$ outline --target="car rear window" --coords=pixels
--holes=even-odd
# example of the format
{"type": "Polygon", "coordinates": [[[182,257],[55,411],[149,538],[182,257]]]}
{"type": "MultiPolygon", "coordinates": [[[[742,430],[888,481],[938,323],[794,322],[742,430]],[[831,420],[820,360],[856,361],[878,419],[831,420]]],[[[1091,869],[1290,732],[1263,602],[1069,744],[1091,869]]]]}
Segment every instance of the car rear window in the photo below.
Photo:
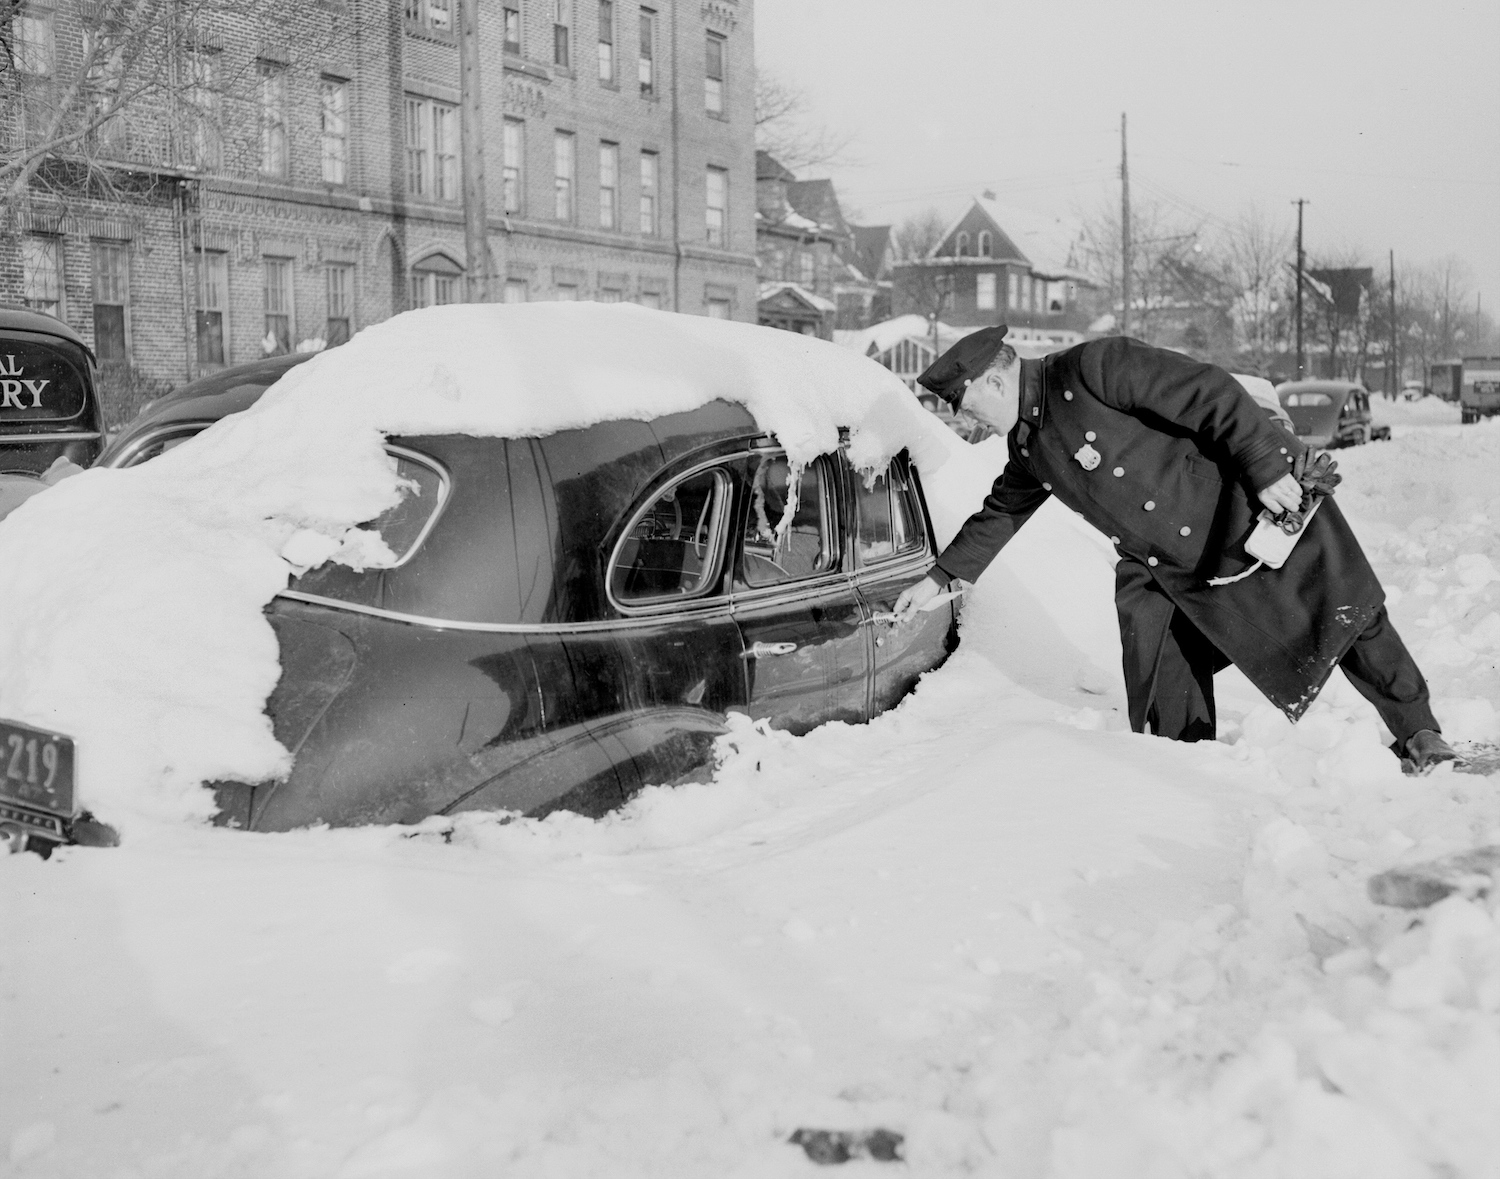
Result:
{"type": "MultiPolygon", "coordinates": [[[[379,533],[396,557],[395,565],[381,566],[381,570],[397,567],[410,560],[437,519],[448,497],[449,483],[447,476],[433,461],[412,451],[389,447],[389,451],[396,460],[398,477],[407,485],[399,503],[362,527],[379,533]]],[[[289,588],[311,594],[361,604],[370,604],[370,573],[354,570],[344,565],[330,562],[310,570],[294,580],[289,588]]]]}
{"type": "Polygon", "coordinates": [[[858,515],[856,546],[861,564],[868,564],[923,550],[925,541],[919,508],[908,476],[899,460],[893,460],[886,472],[869,487],[859,484],[856,492],[858,515]]]}
{"type": "Polygon", "coordinates": [[[1286,395],[1285,404],[1287,408],[1300,408],[1325,407],[1333,404],[1332,394],[1318,391],[1292,392],[1286,395]]]}
{"type": "Polygon", "coordinates": [[[59,424],[80,419],[87,408],[89,382],[87,361],[81,350],[69,342],[3,337],[0,341],[0,430],[13,425],[40,423],[59,424]]]}
{"type": "Polygon", "coordinates": [[[794,513],[786,529],[778,532],[786,508],[789,491],[790,463],[784,454],[752,456],[747,474],[749,497],[745,519],[736,584],[738,588],[763,588],[820,575],[836,567],[838,553],[833,534],[833,518],[829,503],[829,474],[826,460],[820,459],[802,470],[794,513]]]}

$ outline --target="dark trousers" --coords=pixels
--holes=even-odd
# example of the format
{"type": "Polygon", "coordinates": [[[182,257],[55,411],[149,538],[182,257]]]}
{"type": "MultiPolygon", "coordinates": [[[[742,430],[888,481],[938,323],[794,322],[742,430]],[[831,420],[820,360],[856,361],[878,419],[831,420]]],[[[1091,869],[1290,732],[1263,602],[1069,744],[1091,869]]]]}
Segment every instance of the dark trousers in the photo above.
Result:
{"type": "MultiPolygon", "coordinates": [[[[1133,730],[1185,741],[1213,740],[1217,730],[1212,676],[1231,662],[1199,631],[1154,582],[1144,578],[1134,586],[1129,617],[1122,609],[1120,620],[1129,713],[1133,730]]],[[[1400,744],[1421,729],[1441,730],[1430,708],[1428,686],[1383,607],[1339,662],[1347,678],[1372,705],[1400,744]]]]}

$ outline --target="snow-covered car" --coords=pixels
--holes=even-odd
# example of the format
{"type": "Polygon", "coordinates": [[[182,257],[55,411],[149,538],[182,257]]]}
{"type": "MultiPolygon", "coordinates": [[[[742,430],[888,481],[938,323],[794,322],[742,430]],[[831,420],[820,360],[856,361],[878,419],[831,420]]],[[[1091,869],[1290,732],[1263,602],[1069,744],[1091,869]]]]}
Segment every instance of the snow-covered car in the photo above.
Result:
{"type": "MultiPolygon", "coordinates": [[[[891,612],[897,595],[929,570],[939,547],[917,473],[904,450],[881,458],[878,473],[853,469],[848,431],[809,458],[806,440],[793,455],[749,406],[725,397],[753,375],[718,372],[719,395],[688,396],[685,410],[660,414],[546,407],[551,421],[579,421],[576,428],[552,428],[535,407],[566,394],[539,371],[511,427],[485,433],[442,426],[385,435],[383,446],[403,490],[398,503],[357,531],[389,547],[386,559],[347,563],[284,551],[296,574],[263,608],[279,650],[280,675],[264,707],[290,766],[265,780],[212,782],[219,823],[258,830],[397,822],[478,809],[541,815],[560,808],[599,816],[645,786],[702,776],[731,711],[798,733],[829,721],[861,722],[897,703],[957,642],[951,602],[898,626],[891,612]]],[[[90,477],[166,476],[198,459],[211,431],[247,471],[262,460],[266,479],[287,482],[276,457],[233,444],[278,397],[234,372],[160,401],[131,424],[90,477]]],[[[630,310],[622,322],[653,337],[649,377],[666,384],[710,367],[691,318],[630,310]]],[[[282,430],[286,448],[321,444],[326,422],[282,430]]],[[[773,350],[789,347],[766,328],[750,343],[773,350]]],[[[638,371],[620,375],[621,386],[649,387],[638,371]]],[[[582,347],[578,364],[599,364],[599,348],[582,347]]],[[[335,367],[323,371],[330,389],[346,386],[335,367]]],[[[497,364],[521,339],[496,341],[497,364]]],[[[861,380],[884,371],[856,357],[861,380]]],[[[339,350],[358,363],[359,339],[339,350]]],[[[926,418],[897,385],[912,414],[926,418]]]]}
{"type": "Polygon", "coordinates": [[[101,451],[103,429],[94,355],[78,333],[56,317],[24,307],[0,304],[0,518],[56,480],[58,476],[90,465],[101,451]]]}

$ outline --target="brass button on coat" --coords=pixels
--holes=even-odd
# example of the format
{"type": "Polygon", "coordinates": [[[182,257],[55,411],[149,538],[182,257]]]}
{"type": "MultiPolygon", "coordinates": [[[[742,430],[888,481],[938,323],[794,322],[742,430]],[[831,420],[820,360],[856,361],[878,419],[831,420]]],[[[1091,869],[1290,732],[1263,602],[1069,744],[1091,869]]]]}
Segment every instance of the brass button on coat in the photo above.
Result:
{"type": "Polygon", "coordinates": [[[1143,506],[1144,510],[1149,512],[1154,510],[1156,506],[1155,501],[1146,501],[1143,506]]]}
{"type": "Polygon", "coordinates": [[[1153,567],[1157,566],[1158,562],[1157,558],[1153,557],[1149,557],[1147,562],[1149,566],[1153,567]]]}
{"type": "Polygon", "coordinates": [[[1191,533],[1191,528],[1188,526],[1183,526],[1180,530],[1180,535],[1187,538],[1191,533]]]}
{"type": "Polygon", "coordinates": [[[1074,395],[1071,390],[1064,390],[1064,396],[1065,400],[1071,401],[1074,395]]]}
{"type": "Polygon", "coordinates": [[[1094,431],[1087,431],[1085,435],[1086,441],[1091,442],[1095,441],[1097,436],[1094,431]]]}
{"type": "Polygon", "coordinates": [[[1029,450],[1023,447],[1020,450],[1021,455],[1024,457],[1029,457],[1029,450]]]}
{"type": "Polygon", "coordinates": [[[1110,542],[1114,545],[1119,545],[1121,542],[1121,538],[1117,536],[1110,536],[1110,542]]]}
{"type": "Polygon", "coordinates": [[[1042,482],[1043,489],[1049,492],[1052,490],[1052,485],[1047,482],[1042,482]]]}
{"type": "Polygon", "coordinates": [[[1123,476],[1125,473],[1124,467],[1118,466],[1113,469],[1113,475],[1118,478],[1123,476]]]}

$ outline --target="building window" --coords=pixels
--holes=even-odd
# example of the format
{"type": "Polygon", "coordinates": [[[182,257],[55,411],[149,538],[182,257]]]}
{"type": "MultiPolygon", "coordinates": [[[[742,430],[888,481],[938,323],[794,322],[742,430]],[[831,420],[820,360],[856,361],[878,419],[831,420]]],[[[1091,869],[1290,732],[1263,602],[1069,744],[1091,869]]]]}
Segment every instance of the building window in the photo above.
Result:
{"type": "Polygon", "coordinates": [[[521,25],[521,15],[519,10],[515,8],[505,8],[503,12],[504,26],[504,48],[505,52],[518,56],[522,54],[521,25]]]}
{"type": "Polygon", "coordinates": [[[420,27],[446,32],[451,31],[453,26],[453,0],[406,0],[406,17],[409,22],[420,27]]]}
{"type": "Polygon", "coordinates": [[[707,240],[710,245],[725,246],[727,239],[728,173],[726,169],[709,166],[706,173],[707,240]]]}
{"type": "Polygon", "coordinates": [[[127,336],[129,279],[127,246],[120,243],[93,242],[93,313],[96,355],[101,362],[126,362],[129,358],[127,336]]]}
{"type": "Polygon", "coordinates": [[[411,272],[409,290],[411,306],[415,308],[456,303],[460,301],[459,285],[463,271],[455,262],[443,255],[435,255],[418,263],[411,272]]]}
{"type": "Polygon", "coordinates": [[[604,83],[612,84],[615,80],[614,27],[614,7],[613,0],[599,0],[599,31],[598,54],[599,80],[604,83]]]}
{"type": "Polygon", "coordinates": [[[957,234],[956,253],[958,257],[968,256],[970,247],[970,238],[968,233],[965,231],[957,234]]]}
{"type": "Polygon", "coordinates": [[[810,287],[814,284],[816,263],[814,253],[805,251],[798,254],[799,276],[799,281],[802,285],[810,287]]]}
{"type": "Polygon", "coordinates": [[[600,146],[599,163],[599,225],[601,229],[613,230],[618,228],[618,163],[619,149],[617,144],[602,142],[600,146]]]}
{"type": "Polygon", "coordinates": [[[1012,309],[1019,309],[1019,277],[1017,272],[1011,271],[1008,275],[1008,291],[1007,308],[1012,309]]]}
{"type": "Polygon", "coordinates": [[[978,237],[978,247],[979,255],[983,257],[993,257],[993,241],[992,234],[988,231],[981,231],[978,237]]]}
{"type": "Polygon", "coordinates": [[[706,313],[709,318],[728,320],[731,316],[731,305],[730,300],[723,298],[707,298],[706,303],[706,313]]]}
{"type": "Polygon", "coordinates": [[[647,291],[640,294],[639,301],[639,306],[653,310],[661,310],[663,305],[663,299],[662,294],[658,291],[647,291]]]}
{"type": "Polygon", "coordinates": [[[506,304],[524,303],[528,301],[529,290],[527,281],[523,279],[507,279],[504,288],[503,297],[506,304]]]}
{"type": "Polygon", "coordinates": [[[15,67],[19,72],[39,76],[51,76],[55,62],[53,16],[50,11],[19,4],[21,11],[12,18],[12,53],[15,67]]]}
{"type": "Polygon", "coordinates": [[[1030,275],[1022,275],[1021,280],[1021,294],[1020,309],[1024,311],[1030,310],[1033,302],[1033,281],[1030,275]]]}
{"type": "Polygon", "coordinates": [[[264,270],[264,321],[266,332],[262,342],[262,351],[268,355],[286,354],[291,351],[293,315],[293,260],[288,258],[268,258],[263,258],[264,270]]]}
{"type": "Polygon", "coordinates": [[[658,231],[659,156],[653,152],[642,152],[640,164],[640,232],[645,235],[655,235],[658,231]]]}
{"type": "Polygon", "coordinates": [[[645,96],[655,96],[655,71],[654,66],[656,31],[656,12],[643,7],[640,11],[639,30],[639,61],[638,74],[641,93],[645,96]]]}
{"type": "Polygon", "coordinates": [[[458,151],[458,120],[456,107],[431,100],[408,97],[406,101],[406,138],[408,190],[411,195],[452,202],[459,197],[458,151]]]}
{"type": "Polygon", "coordinates": [[[228,304],[228,274],[227,255],[222,252],[200,251],[197,255],[197,293],[198,309],[196,315],[197,357],[200,364],[222,365],[226,363],[224,317],[228,304]]]}
{"type": "Polygon", "coordinates": [[[352,334],[353,278],[354,266],[346,264],[336,264],[325,267],[327,314],[324,337],[327,346],[331,347],[346,342],[352,334]]]}
{"type": "Polygon", "coordinates": [[[184,93],[188,153],[192,164],[204,169],[216,169],[222,165],[222,126],[220,110],[220,96],[219,57],[217,53],[193,51],[185,54],[186,82],[184,93]]]}
{"type": "Polygon", "coordinates": [[[505,214],[519,214],[522,210],[522,176],[524,133],[524,123],[520,120],[505,118],[503,126],[502,180],[504,209],[505,214]]]}
{"type": "Polygon", "coordinates": [[[345,82],[332,79],[323,79],[320,84],[321,122],[321,165],[323,182],[342,186],[347,181],[347,86],[345,82]]]}
{"type": "Polygon", "coordinates": [[[570,0],[554,0],[554,65],[564,69],[570,68],[570,0]]]}
{"type": "Polygon", "coordinates": [[[710,33],[706,37],[705,107],[708,113],[714,115],[722,115],[724,111],[725,42],[723,37],[710,33]]]}
{"type": "Polygon", "coordinates": [[[555,289],[555,301],[575,302],[578,301],[578,287],[574,284],[558,284],[555,289]]]}
{"type": "Polygon", "coordinates": [[[63,291],[61,239],[53,236],[28,236],[23,239],[22,252],[23,274],[23,303],[28,307],[62,318],[63,310],[62,299],[63,291]]]}
{"type": "Polygon", "coordinates": [[[555,136],[555,151],[554,174],[555,201],[554,214],[557,220],[570,223],[573,218],[573,193],[575,169],[575,142],[573,134],[559,131],[555,136]]]}
{"type": "Polygon", "coordinates": [[[996,310],[996,275],[992,273],[981,273],[976,276],[976,305],[978,310],[996,310]]]}
{"type": "Polygon", "coordinates": [[[598,302],[611,304],[623,302],[623,291],[615,288],[601,288],[598,295],[598,302]]]}
{"type": "Polygon", "coordinates": [[[261,173],[282,178],[287,175],[289,162],[286,111],[286,76],[284,67],[274,63],[260,62],[260,91],[261,173]]]}

